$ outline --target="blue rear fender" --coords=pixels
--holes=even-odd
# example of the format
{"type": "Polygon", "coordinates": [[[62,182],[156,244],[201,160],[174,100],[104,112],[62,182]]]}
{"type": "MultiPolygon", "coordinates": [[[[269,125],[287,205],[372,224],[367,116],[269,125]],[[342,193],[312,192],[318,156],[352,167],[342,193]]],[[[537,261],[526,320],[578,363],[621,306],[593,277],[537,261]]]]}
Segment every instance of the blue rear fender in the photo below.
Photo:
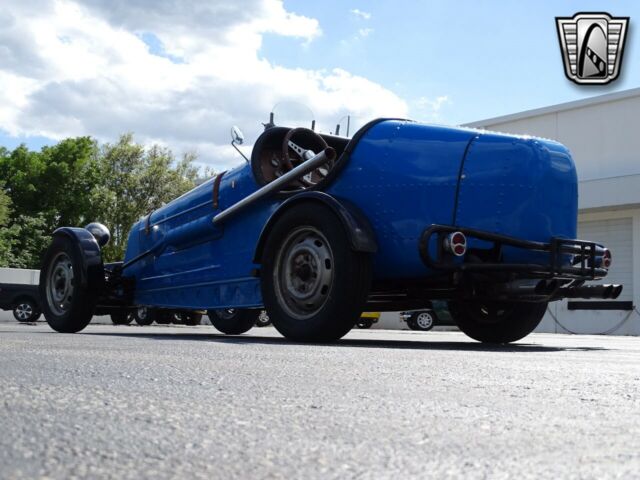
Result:
{"type": "Polygon", "coordinates": [[[346,199],[357,207],[370,222],[376,237],[378,251],[374,257],[374,279],[384,279],[422,277],[434,273],[425,267],[420,258],[418,247],[419,239],[425,228],[432,224],[451,224],[454,215],[455,199],[461,162],[469,142],[476,136],[477,132],[470,130],[427,125],[405,121],[384,121],[373,126],[360,140],[335,181],[325,191],[337,198],[346,199]]]}
{"type": "MultiPolygon", "coordinates": [[[[567,148],[554,141],[525,137],[518,137],[499,134],[483,133],[471,143],[464,161],[453,224],[461,227],[472,228],[526,240],[548,243],[554,237],[576,239],[577,205],[577,177],[574,163],[567,148]]],[[[520,249],[506,248],[501,252],[506,263],[545,262],[549,259],[545,254],[528,252],[520,249]]],[[[470,240],[469,248],[489,248],[486,242],[470,240]]]]}

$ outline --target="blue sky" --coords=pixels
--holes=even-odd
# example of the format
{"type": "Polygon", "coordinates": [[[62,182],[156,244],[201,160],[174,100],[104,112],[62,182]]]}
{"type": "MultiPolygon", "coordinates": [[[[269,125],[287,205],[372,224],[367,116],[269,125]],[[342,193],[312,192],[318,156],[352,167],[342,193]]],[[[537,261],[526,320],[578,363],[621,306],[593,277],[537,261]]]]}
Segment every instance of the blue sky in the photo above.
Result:
{"type": "Polygon", "coordinates": [[[514,2],[374,0],[364,1],[238,0],[234,1],[184,0],[178,4],[170,0],[9,0],[0,13],[0,145],[12,148],[22,142],[35,149],[68,136],[90,135],[102,141],[114,141],[120,133],[132,132],[144,143],[159,142],[179,153],[194,149],[206,165],[225,167],[239,159],[229,144],[229,127],[235,123],[244,129],[249,149],[269,111],[276,102],[295,100],[311,107],[323,131],[331,130],[338,119],[350,111],[365,120],[372,116],[399,115],[434,123],[459,124],[640,86],[636,22],[640,22],[640,2],[625,1],[524,1],[514,2]],[[621,77],[605,87],[577,86],[564,76],[554,17],[585,11],[604,11],[616,16],[631,16],[621,77]]]}
{"type": "Polygon", "coordinates": [[[318,18],[324,35],[307,46],[298,44],[288,38],[269,36],[265,38],[262,53],[270,60],[285,66],[307,68],[329,68],[337,66],[377,82],[394,91],[414,106],[420,97],[434,98],[447,95],[448,99],[439,112],[439,121],[449,124],[458,124],[640,86],[640,62],[636,61],[640,38],[635,32],[636,21],[640,23],[640,2],[628,1],[517,1],[414,1],[408,0],[348,2],[330,0],[322,2],[285,1],[286,6],[297,13],[318,18]],[[620,78],[606,86],[576,86],[564,76],[554,17],[571,16],[580,11],[606,11],[613,16],[630,16],[631,24],[620,78]],[[348,13],[352,8],[371,14],[368,20],[348,13]],[[364,38],[357,38],[357,29],[368,28],[372,31],[364,38]]]}

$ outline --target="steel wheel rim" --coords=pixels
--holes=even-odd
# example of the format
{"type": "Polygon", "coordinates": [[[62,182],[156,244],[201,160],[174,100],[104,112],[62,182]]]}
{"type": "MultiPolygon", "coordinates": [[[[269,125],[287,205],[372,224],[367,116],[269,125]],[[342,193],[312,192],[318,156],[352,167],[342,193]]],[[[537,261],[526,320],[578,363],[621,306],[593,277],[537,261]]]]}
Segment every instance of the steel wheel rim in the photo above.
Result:
{"type": "Polygon", "coordinates": [[[300,320],[304,320],[312,317],[320,311],[327,301],[333,284],[334,272],[334,262],[333,253],[326,238],[320,231],[313,227],[307,226],[295,229],[287,236],[277,256],[273,274],[274,278],[275,292],[280,305],[290,317],[300,320]]]}
{"type": "Polygon", "coordinates": [[[74,291],[73,280],[74,278],[73,265],[68,255],[64,252],[60,252],[54,257],[50,263],[49,273],[47,277],[46,290],[46,296],[48,305],[54,314],[59,316],[67,313],[70,309],[74,291]]]}
{"type": "Polygon", "coordinates": [[[17,316],[19,320],[27,320],[32,317],[33,313],[33,310],[30,304],[26,303],[22,303],[18,305],[17,305],[15,309],[16,316],[17,316]]]}
{"type": "Polygon", "coordinates": [[[422,312],[417,316],[416,321],[417,325],[422,328],[424,329],[432,327],[433,321],[432,315],[426,312],[422,312]]]}

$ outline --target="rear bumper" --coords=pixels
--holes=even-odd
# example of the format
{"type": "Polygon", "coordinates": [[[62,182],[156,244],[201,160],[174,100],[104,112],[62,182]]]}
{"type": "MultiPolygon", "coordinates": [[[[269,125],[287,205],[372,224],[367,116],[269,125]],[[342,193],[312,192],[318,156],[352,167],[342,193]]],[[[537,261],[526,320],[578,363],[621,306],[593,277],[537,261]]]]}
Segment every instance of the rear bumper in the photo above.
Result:
{"type": "Polygon", "coordinates": [[[419,250],[422,260],[427,267],[437,271],[480,273],[514,273],[533,278],[555,278],[587,281],[605,277],[609,270],[600,266],[605,247],[593,242],[572,239],[552,238],[549,243],[523,240],[505,235],[469,228],[433,224],[424,230],[419,241],[419,250]],[[453,255],[448,254],[444,246],[444,236],[457,231],[461,232],[469,239],[478,239],[492,244],[491,257],[497,259],[501,258],[501,249],[506,246],[536,252],[548,253],[549,263],[506,263],[502,262],[462,263],[456,260],[453,255]],[[432,256],[429,246],[436,237],[436,257],[432,256]],[[568,257],[573,260],[568,262],[568,257]]]}

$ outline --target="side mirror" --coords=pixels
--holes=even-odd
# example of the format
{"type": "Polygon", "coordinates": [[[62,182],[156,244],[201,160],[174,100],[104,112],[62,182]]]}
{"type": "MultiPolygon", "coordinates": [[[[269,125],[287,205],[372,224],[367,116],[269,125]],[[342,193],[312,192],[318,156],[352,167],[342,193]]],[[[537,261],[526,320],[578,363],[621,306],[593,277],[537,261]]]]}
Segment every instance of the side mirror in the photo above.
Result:
{"type": "Polygon", "coordinates": [[[237,126],[233,126],[231,130],[232,144],[237,144],[242,145],[244,140],[244,136],[241,130],[237,126]]]}
{"type": "Polygon", "coordinates": [[[248,158],[242,152],[237,145],[242,145],[244,141],[244,136],[241,130],[236,126],[231,127],[231,137],[232,139],[231,144],[236,150],[245,160],[248,163],[250,163],[248,158]]]}

